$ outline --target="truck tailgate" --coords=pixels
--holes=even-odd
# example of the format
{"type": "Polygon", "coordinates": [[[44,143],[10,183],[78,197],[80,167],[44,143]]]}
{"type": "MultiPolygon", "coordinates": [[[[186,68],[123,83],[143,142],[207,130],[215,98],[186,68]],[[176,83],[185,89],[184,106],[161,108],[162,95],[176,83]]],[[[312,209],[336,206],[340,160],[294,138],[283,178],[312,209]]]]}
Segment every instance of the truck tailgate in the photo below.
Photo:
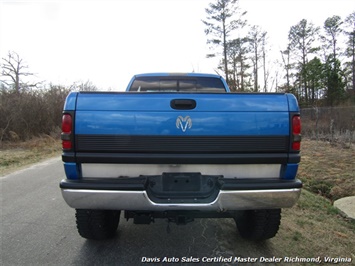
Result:
{"type": "Polygon", "coordinates": [[[77,101],[75,131],[77,135],[119,135],[172,136],[289,136],[289,110],[287,98],[285,94],[185,94],[129,93],[79,93],[77,101]],[[172,100],[190,99],[196,102],[196,107],[189,110],[176,110],[171,107],[172,100]]]}
{"type": "Polygon", "coordinates": [[[290,164],[297,164],[300,160],[299,153],[290,149],[291,135],[290,122],[293,112],[298,113],[297,104],[292,95],[286,94],[212,94],[202,93],[198,94],[162,93],[117,93],[81,92],[72,95],[67,100],[67,111],[74,110],[74,134],[72,138],[74,146],[74,152],[64,152],[62,157],[64,161],[69,163],[74,162],[81,164],[118,164],[131,166],[135,164],[175,165],[213,165],[222,164],[226,165],[247,164],[251,165],[244,172],[250,172],[256,164],[278,165],[278,170],[283,165],[290,164]],[[182,108],[175,108],[172,102],[183,102],[182,108]],[[195,102],[190,106],[185,106],[185,102],[195,102]]]}

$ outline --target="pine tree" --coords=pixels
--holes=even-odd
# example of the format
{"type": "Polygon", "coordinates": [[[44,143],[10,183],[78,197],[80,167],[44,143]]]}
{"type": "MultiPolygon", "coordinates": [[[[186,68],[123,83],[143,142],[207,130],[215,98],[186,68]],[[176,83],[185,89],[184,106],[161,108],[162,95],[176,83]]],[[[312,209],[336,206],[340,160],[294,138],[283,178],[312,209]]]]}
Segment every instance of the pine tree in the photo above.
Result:
{"type": "MultiPolygon", "coordinates": [[[[229,38],[232,32],[234,32],[236,29],[244,27],[246,21],[241,18],[246,14],[246,12],[242,13],[239,12],[238,0],[217,0],[213,3],[210,3],[208,8],[205,9],[207,16],[206,20],[202,20],[206,27],[205,32],[206,35],[209,36],[207,43],[212,45],[214,47],[220,47],[222,48],[224,71],[226,80],[229,85],[228,59],[227,55],[229,38]]],[[[217,53],[212,53],[206,56],[209,57],[213,57],[217,56],[217,53]]]]}

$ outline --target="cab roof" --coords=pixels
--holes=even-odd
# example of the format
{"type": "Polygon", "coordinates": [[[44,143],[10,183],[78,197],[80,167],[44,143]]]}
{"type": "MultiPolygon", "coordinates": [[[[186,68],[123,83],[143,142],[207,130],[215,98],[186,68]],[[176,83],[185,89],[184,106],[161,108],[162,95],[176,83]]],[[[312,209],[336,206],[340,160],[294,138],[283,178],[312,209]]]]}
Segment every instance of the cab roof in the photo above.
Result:
{"type": "Polygon", "coordinates": [[[135,77],[152,77],[171,76],[179,76],[198,77],[206,77],[221,78],[221,76],[215,74],[199,73],[183,73],[176,72],[178,73],[170,72],[159,72],[157,73],[148,73],[136,74],[135,77]]]}

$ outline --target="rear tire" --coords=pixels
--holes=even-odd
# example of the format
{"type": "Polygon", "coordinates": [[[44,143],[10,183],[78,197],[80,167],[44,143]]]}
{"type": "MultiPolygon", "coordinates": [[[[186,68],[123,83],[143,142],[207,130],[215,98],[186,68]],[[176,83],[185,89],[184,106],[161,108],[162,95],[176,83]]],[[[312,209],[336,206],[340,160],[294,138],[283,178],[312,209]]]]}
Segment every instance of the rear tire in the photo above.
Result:
{"type": "Polygon", "coordinates": [[[281,219],[281,209],[271,209],[269,210],[249,210],[245,211],[240,215],[239,215],[234,218],[236,222],[237,226],[239,232],[242,237],[249,240],[260,241],[272,238],[277,234],[279,227],[281,219]]]}
{"type": "Polygon", "coordinates": [[[76,209],[76,220],[77,228],[79,233],[83,238],[95,240],[101,240],[110,238],[114,236],[116,232],[118,225],[120,217],[120,211],[106,210],[96,210],[76,209]]]}

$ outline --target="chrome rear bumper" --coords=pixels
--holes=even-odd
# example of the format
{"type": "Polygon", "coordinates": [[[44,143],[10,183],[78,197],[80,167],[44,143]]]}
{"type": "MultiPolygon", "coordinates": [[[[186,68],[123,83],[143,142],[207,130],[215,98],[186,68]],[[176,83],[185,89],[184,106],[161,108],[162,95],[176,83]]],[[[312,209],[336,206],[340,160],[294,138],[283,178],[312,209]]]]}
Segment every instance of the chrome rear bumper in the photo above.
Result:
{"type": "Polygon", "coordinates": [[[216,199],[211,202],[207,203],[158,203],[151,200],[145,190],[140,191],[120,190],[106,190],[84,189],[70,189],[62,188],[62,195],[68,205],[73,208],[80,209],[91,209],[122,210],[159,211],[180,210],[216,211],[250,210],[257,209],[264,209],[287,208],[292,207],[297,201],[300,195],[301,188],[282,189],[248,190],[220,190],[216,199]]]}

